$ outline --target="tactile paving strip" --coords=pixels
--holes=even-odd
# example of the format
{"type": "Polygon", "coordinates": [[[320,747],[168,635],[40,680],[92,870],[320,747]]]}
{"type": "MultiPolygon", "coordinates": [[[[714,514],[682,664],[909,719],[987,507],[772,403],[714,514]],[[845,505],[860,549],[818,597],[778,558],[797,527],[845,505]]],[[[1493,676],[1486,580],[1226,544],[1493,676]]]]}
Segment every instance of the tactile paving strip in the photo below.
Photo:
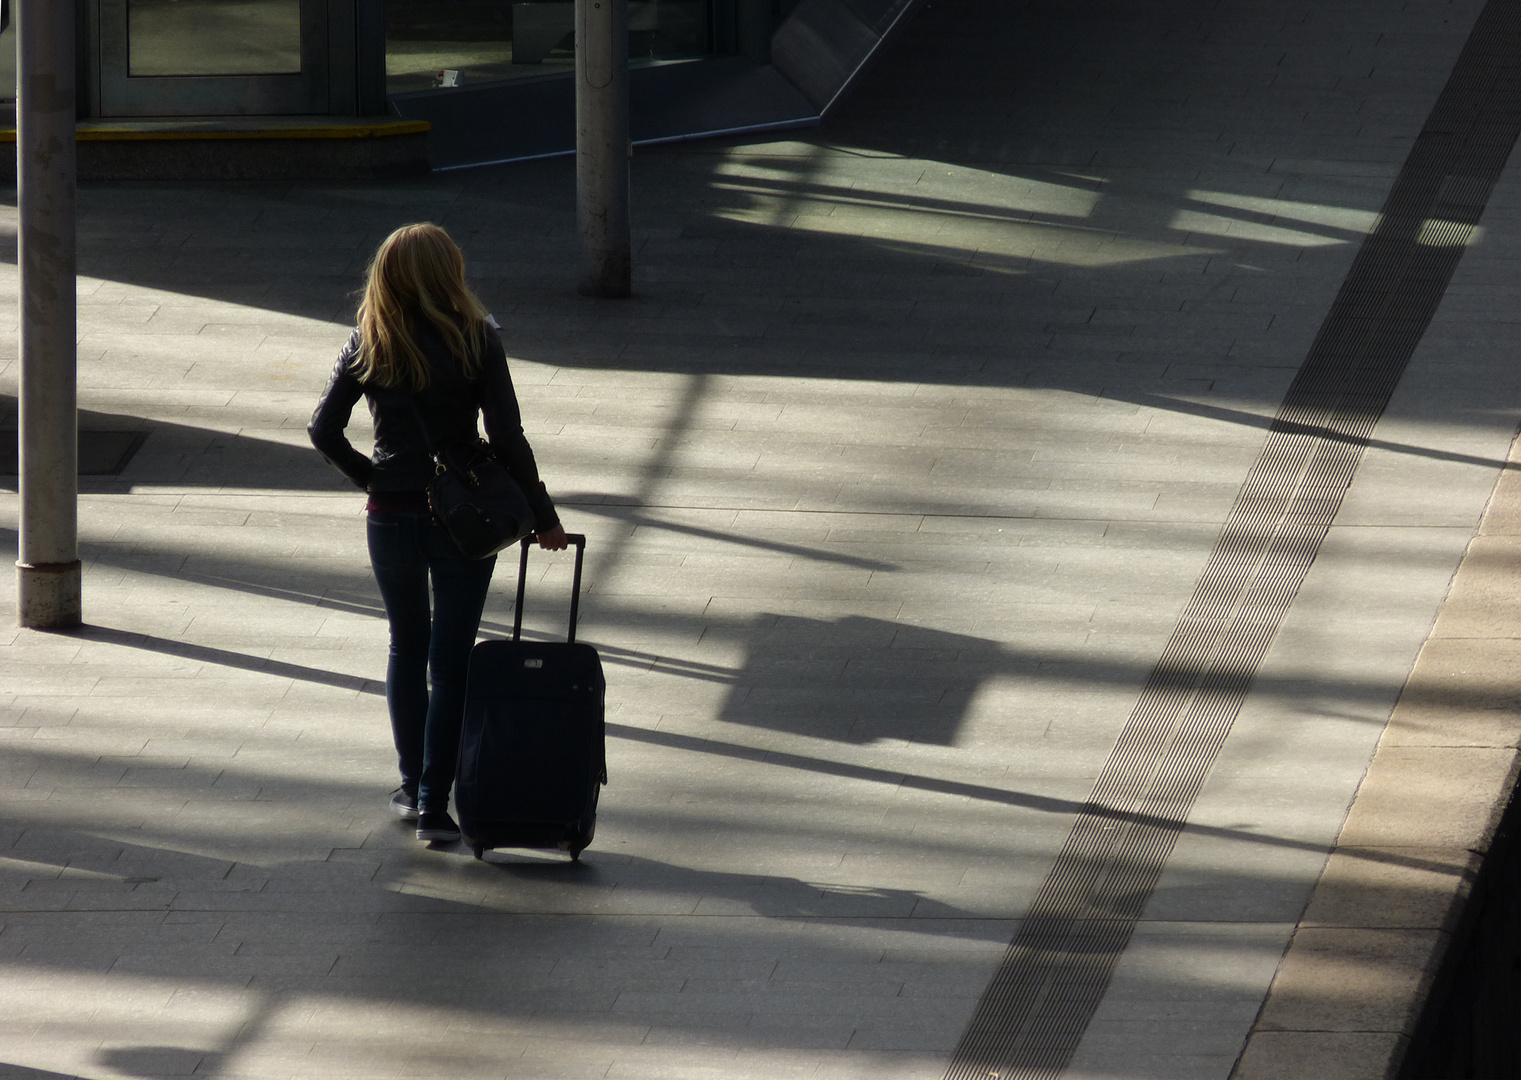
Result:
{"type": "Polygon", "coordinates": [[[1059,1077],[1071,1060],[1269,646],[1308,571],[1354,477],[1364,446],[1436,310],[1521,129],[1521,0],[1489,0],[1358,255],[1278,413],[1263,451],[1240,490],[1200,581],[1093,790],[955,1051],[945,1080],[1030,1080],[1059,1077]]]}

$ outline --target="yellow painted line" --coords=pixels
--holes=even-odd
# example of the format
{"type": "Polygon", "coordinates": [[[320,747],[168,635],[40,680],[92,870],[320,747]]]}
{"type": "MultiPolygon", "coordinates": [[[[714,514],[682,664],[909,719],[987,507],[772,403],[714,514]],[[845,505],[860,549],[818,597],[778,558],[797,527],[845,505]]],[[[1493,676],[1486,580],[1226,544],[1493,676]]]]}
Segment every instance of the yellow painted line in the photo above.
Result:
{"type": "MultiPolygon", "coordinates": [[[[201,130],[80,126],[76,130],[76,141],[183,141],[206,140],[341,139],[381,138],[426,133],[432,128],[428,121],[413,120],[380,124],[273,127],[244,130],[211,129],[201,130]]],[[[16,137],[14,128],[0,130],[0,142],[14,142],[16,137]]]]}

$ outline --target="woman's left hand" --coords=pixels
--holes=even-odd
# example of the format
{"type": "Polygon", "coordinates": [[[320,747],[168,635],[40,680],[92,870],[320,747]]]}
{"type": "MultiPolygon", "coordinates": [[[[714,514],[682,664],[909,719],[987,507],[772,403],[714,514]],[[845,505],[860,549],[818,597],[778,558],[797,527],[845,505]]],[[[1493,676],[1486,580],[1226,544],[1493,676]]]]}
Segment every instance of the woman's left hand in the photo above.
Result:
{"type": "Polygon", "coordinates": [[[563,550],[569,545],[564,527],[557,524],[553,529],[538,533],[536,537],[538,543],[541,548],[549,550],[563,550]]]}

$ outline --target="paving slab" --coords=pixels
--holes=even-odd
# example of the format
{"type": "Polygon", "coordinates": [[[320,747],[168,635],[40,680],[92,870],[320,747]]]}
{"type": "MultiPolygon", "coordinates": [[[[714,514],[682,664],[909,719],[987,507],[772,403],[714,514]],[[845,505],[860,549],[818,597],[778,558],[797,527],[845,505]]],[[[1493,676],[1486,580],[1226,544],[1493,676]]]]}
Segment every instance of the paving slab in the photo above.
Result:
{"type": "MultiPolygon", "coordinates": [[[[84,481],[80,516],[87,628],[75,635],[0,632],[0,1075],[61,1077],[940,1077],[1162,652],[1284,395],[1479,13],[1479,1],[1265,5],[1248,0],[992,5],[936,0],[841,112],[813,136],[664,147],[634,158],[636,297],[624,303],[580,299],[570,163],[540,162],[383,185],[88,185],[80,192],[81,408],[149,433],[121,476],[84,481]],[[450,228],[501,323],[530,436],[569,525],[590,536],[582,636],[602,648],[609,672],[610,774],[595,844],[579,865],[532,853],[423,848],[385,812],[394,772],[382,692],[386,630],[364,553],[362,500],[306,446],[303,426],[352,320],[352,295],[372,247],[395,225],[426,218],[450,228]]],[[[1508,459],[1521,385],[1507,358],[1517,300],[1521,186],[1506,174],[1288,615],[1066,1071],[1070,1077],[1375,1076],[1398,1051],[1515,755],[1511,561],[1521,502],[1490,494],[1508,459]]],[[[535,638],[560,631],[569,561],[538,558],[525,623],[535,638]]],[[[482,627],[488,637],[509,632],[511,566],[502,566],[482,627]]],[[[0,539],[14,552],[17,498],[0,493],[0,539]]],[[[0,378],[16,379],[15,347],[0,341],[0,378]]]]}

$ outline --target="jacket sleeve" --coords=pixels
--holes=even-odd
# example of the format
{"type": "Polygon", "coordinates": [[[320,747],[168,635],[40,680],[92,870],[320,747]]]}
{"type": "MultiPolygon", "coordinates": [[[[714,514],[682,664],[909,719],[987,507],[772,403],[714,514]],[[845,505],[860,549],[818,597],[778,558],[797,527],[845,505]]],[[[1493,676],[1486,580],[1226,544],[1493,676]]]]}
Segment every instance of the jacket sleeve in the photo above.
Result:
{"type": "Polygon", "coordinates": [[[483,423],[491,449],[522,488],[535,516],[535,532],[544,532],[560,524],[557,511],[539,475],[534,454],[523,431],[520,410],[507,366],[504,349],[496,333],[488,328],[479,383],[483,423]]]}
{"type": "Polygon", "coordinates": [[[359,488],[366,489],[373,470],[372,461],[353,448],[344,433],[354,406],[363,395],[362,385],[349,368],[357,347],[357,331],[340,353],[329,382],[321,397],[307,428],[308,434],[314,446],[329,463],[333,465],[359,488]]]}

